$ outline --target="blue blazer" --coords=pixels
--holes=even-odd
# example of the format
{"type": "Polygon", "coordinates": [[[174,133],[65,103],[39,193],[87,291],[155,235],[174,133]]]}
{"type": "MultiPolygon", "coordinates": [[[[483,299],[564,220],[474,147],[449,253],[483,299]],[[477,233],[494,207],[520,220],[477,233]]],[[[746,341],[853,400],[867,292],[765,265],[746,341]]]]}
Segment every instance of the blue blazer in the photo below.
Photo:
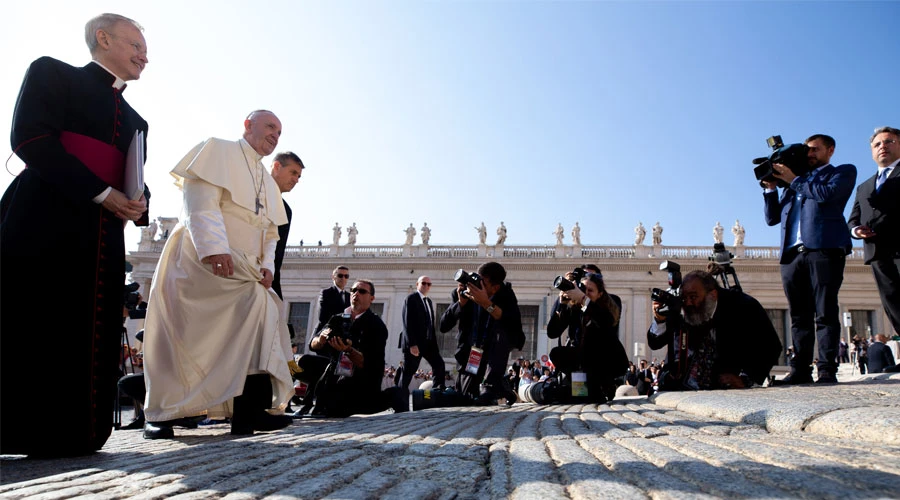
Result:
{"type": "Polygon", "coordinates": [[[788,215],[793,206],[796,193],[802,194],[800,228],[803,245],[811,249],[841,249],[848,255],[852,247],[850,234],[843,212],[855,187],[857,174],[856,166],[849,164],[835,166],[829,164],[823,167],[810,177],[797,177],[788,188],[784,189],[779,200],[777,192],[764,193],[766,223],[770,226],[781,223],[781,263],[785,265],[786,245],[790,244],[791,238],[786,238],[786,224],[788,215]]]}

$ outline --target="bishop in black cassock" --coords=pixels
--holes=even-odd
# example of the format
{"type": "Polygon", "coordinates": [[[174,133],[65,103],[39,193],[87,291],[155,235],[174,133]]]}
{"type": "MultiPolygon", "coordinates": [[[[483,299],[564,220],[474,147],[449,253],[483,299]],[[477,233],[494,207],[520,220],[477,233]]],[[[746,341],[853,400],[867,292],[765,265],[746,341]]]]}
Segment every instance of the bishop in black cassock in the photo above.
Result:
{"type": "Polygon", "coordinates": [[[102,447],[111,433],[116,382],[122,341],[125,266],[123,228],[125,219],[147,226],[146,189],[141,201],[129,201],[121,191],[125,157],[137,129],[146,132],[149,125],[122,97],[125,81],[137,79],[147,61],[144,39],[137,23],[121,16],[105,14],[89,21],[86,29],[96,37],[89,45],[94,61],[83,67],[74,67],[46,56],[35,60],[27,71],[17,101],[12,124],[11,145],[26,165],[0,200],[0,418],[0,453],[50,457],[88,454],[102,447]],[[48,399],[58,405],[60,412],[45,411],[48,399]]]}

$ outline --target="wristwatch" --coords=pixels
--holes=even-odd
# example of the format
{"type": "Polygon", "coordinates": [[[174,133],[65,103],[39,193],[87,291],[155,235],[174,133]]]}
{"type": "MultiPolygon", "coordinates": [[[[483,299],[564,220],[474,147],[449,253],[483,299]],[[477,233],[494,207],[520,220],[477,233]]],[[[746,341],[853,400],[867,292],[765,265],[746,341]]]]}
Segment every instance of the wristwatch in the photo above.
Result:
{"type": "Polygon", "coordinates": [[[495,309],[495,305],[493,304],[490,305],[490,306],[486,308],[486,310],[488,314],[492,314],[495,309]]]}

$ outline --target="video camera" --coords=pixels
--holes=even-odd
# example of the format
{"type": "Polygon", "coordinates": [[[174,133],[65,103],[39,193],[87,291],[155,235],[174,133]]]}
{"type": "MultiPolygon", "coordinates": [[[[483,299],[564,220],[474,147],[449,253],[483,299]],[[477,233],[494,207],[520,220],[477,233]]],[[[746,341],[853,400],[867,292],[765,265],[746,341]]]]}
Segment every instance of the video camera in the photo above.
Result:
{"type": "Polygon", "coordinates": [[[782,164],[788,167],[795,175],[800,176],[810,171],[808,159],[808,146],[798,143],[785,146],[780,136],[776,135],[768,138],[766,142],[773,151],[769,156],[754,159],[752,164],[757,165],[754,169],[754,175],[761,185],[763,181],[775,182],[783,188],[789,185],[782,180],[774,177],[773,164],[782,164]]]}
{"type": "Polygon", "coordinates": [[[322,330],[329,330],[326,334],[326,339],[339,338],[346,340],[350,338],[350,334],[349,333],[352,321],[351,314],[349,313],[340,313],[332,316],[327,323],[325,328],[322,330]]]}
{"type": "Polygon", "coordinates": [[[733,288],[741,292],[742,289],[732,264],[734,255],[726,249],[724,243],[715,243],[713,247],[713,254],[709,257],[708,272],[714,276],[720,278],[724,289],[733,288]],[[729,275],[734,279],[734,286],[729,283],[729,275]]]}
{"type": "Polygon", "coordinates": [[[680,267],[677,263],[670,261],[661,262],[660,269],[668,272],[668,281],[669,287],[666,291],[658,288],[653,288],[651,292],[651,301],[663,304],[657,311],[661,316],[666,317],[673,311],[677,314],[680,312],[682,304],[681,294],[682,278],[680,267]]]}

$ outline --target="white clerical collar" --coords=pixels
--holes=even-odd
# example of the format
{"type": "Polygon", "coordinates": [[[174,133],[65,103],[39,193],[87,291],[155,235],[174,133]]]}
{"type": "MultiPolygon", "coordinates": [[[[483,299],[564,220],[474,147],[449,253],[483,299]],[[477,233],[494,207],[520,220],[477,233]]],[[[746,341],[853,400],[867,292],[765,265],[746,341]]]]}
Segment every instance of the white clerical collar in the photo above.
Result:
{"type": "Polygon", "coordinates": [[[101,63],[95,59],[92,62],[96,64],[115,77],[115,80],[111,86],[117,89],[120,90],[126,85],[126,82],[112,71],[101,63]]]}
{"type": "Polygon", "coordinates": [[[248,158],[252,158],[256,163],[260,162],[263,156],[256,152],[256,150],[251,146],[249,144],[243,137],[239,141],[243,150],[248,156],[248,158]]]}
{"type": "Polygon", "coordinates": [[[878,170],[879,177],[882,173],[884,169],[891,168],[896,168],[900,162],[900,158],[889,165],[884,167],[879,167],[878,170]]]}

